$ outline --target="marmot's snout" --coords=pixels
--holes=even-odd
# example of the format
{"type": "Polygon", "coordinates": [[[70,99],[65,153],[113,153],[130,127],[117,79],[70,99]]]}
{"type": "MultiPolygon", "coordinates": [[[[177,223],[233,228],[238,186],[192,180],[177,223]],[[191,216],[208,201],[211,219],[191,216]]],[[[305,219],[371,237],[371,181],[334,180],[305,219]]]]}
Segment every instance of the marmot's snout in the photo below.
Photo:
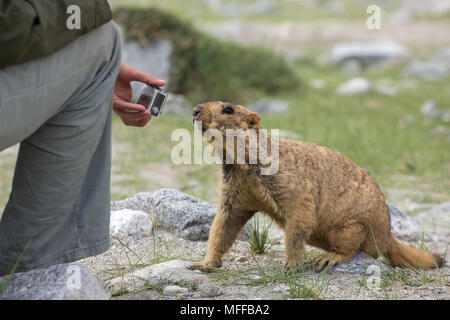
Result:
{"type": "Polygon", "coordinates": [[[193,122],[196,121],[202,110],[203,106],[202,105],[198,105],[193,108],[193,122]]]}

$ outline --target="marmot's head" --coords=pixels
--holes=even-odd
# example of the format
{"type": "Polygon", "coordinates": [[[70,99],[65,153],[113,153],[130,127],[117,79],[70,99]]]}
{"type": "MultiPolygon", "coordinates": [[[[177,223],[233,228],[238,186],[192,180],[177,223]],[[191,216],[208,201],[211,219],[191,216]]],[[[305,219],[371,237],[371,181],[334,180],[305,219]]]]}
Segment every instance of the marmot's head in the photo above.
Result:
{"type": "Polygon", "coordinates": [[[193,122],[200,121],[202,125],[203,134],[207,129],[217,129],[224,133],[226,129],[260,129],[260,116],[256,113],[240,105],[235,105],[224,102],[207,102],[194,107],[193,112],[193,122]]]}

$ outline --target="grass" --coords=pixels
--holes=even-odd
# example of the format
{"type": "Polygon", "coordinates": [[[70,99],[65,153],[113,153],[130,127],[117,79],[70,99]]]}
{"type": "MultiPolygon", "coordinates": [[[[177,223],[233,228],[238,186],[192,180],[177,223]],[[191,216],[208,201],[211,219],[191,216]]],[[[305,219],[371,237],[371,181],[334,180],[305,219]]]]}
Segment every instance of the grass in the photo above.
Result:
{"type": "Polygon", "coordinates": [[[266,252],[270,248],[269,233],[269,229],[272,223],[268,224],[264,223],[263,225],[260,225],[260,221],[258,217],[254,217],[248,226],[250,226],[246,229],[248,236],[247,242],[249,246],[250,251],[256,254],[262,254],[266,252]]]}
{"type": "Polygon", "coordinates": [[[250,101],[260,94],[272,94],[296,89],[299,85],[298,79],[289,67],[284,58],[275,54],[268,50],[253,46],[249,47],[244,47],[228,42],[221,41],[198,30],[189,23],[172,15],[155,8],[146,9],[118,8],[114,13],[114,20],[123,26],[127,39],[137,40],[144,45],[159,39],[169,39],[173,47],[171,58],[172,67],[170,73],[168,86],[170,91],[184,94],[195,104],[208,100],[250,101]],[[279,77],[280,73],[284,77],[279,77]]]}

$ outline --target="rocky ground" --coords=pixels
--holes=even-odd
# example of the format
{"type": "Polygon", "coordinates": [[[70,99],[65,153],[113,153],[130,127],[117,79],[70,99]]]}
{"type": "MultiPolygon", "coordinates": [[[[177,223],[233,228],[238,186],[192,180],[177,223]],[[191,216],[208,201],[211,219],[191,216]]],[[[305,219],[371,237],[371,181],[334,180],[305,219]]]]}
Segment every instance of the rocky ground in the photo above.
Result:
{"type": "MultiPolygon", "coordinates": [[[[109,251],[99,256],[81,261],[109,285],[113,299],[312,299],[450,299],[450,288],[448,284],[449,267],[424,272],[405,269],[393,269],[386,267],[383,263],[361,254],[349,263],[328,272],[316,273],[310,270],[298,273],[284,272],[282,268],[285,257],[283,232],[272,224],[269,235],[271,246],[265,254],[255,255],[248,248],[248,243],[243,240],[237,241],[230,253],[226,255],[223,267],[212,273],[204,273],[185,269],[189,264],[202,258],[206,251],[207,243],[204,238],[205,229],[189,230],[196,221],[210,221],[215,208],[214,206],[194,199],[177,192],[161,190],[153,193],[142,194],[126,200],[113,203],[113,208],[123,213],[128,211],[123,209],[148,211],[155,226],[151,235],[136,231],[133,238],[130,234],[126,237],[114,236],[113,245],[109,251]],[[202,205],[202,212],[192,214],[187,211],[202,205]],[[172,206],[174,197],[182,197],[176,209],[172,206]],[[188,223],[177,221],[177,216],[181,216],[183,212],[188,223]],[[375,286],[369,283],[375,278],[375,286]],[[155,221],[159,214],[161,221],[155,221]],[[186,238],[194,239],[202,241],[191,241],[186,238]],[[379,274],[379,284],[376,280],[379,274]],[[178,210],[178,214],[172,214],[178,210]]],[[[432,251],[445,254],[449,243],[450,229],[450,202],[433,207],[417,215],[420,230],[405,215],[394,232],[404,240],[408,239],[412,244],[421,245],[420,231],[425,234],[423,243],[432,251]]],[[[320,251],[312,247],[308,247],[308,260],[320,251]]]]}
{"type": "MultiPolygon", "coordinates": [[[[450,299],[448,258],[445,268],[426,271],[410,269],[392,268],[381,262],[359,252],[350,261],[319,273],[312,270],[307,263],[321,250],[307,246],[305,269],[294,272],[282,270],[285,258],[283,232],[265,217],[258,214],[260,233],[268,226],[268,247],[263,254],[255,254],[249,248],[248,236],[256,225],[255,220],[251,220],[242,236],[225,256],[222,268],[206,273],[186,269],[190,264],[201,259],[206,252],[208,231],[216,211],[216,205],[198,199],[174,189],[161,189],[154,192],[141,193],[124,200],[112,202],[111,225],[111,248],[103,254],[85,259],[72,264],[65,264],[4,277],[0,282],[1,299],[197,299],[383,299],[450,299]]],[[[403,215],[394,205],[388,203],[392,222],[391,232],[401,240],[445,256],[449,244],[450,228],[450,201],[429,208],[417,214],[415,218],[403,215]]]]}

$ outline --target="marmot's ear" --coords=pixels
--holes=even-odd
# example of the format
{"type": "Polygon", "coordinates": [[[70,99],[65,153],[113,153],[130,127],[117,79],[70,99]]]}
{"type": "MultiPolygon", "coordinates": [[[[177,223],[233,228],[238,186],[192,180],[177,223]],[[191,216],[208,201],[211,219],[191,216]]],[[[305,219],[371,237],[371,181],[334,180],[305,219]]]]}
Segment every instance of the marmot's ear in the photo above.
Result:
{"type": "Polygon", "coordinates": [[[259,114],[255,112],[252,112],[248,117],[248,121],[250,129],[251,128],[259,128],[260,126],[260,122],[261,118],[259,114]]]}

